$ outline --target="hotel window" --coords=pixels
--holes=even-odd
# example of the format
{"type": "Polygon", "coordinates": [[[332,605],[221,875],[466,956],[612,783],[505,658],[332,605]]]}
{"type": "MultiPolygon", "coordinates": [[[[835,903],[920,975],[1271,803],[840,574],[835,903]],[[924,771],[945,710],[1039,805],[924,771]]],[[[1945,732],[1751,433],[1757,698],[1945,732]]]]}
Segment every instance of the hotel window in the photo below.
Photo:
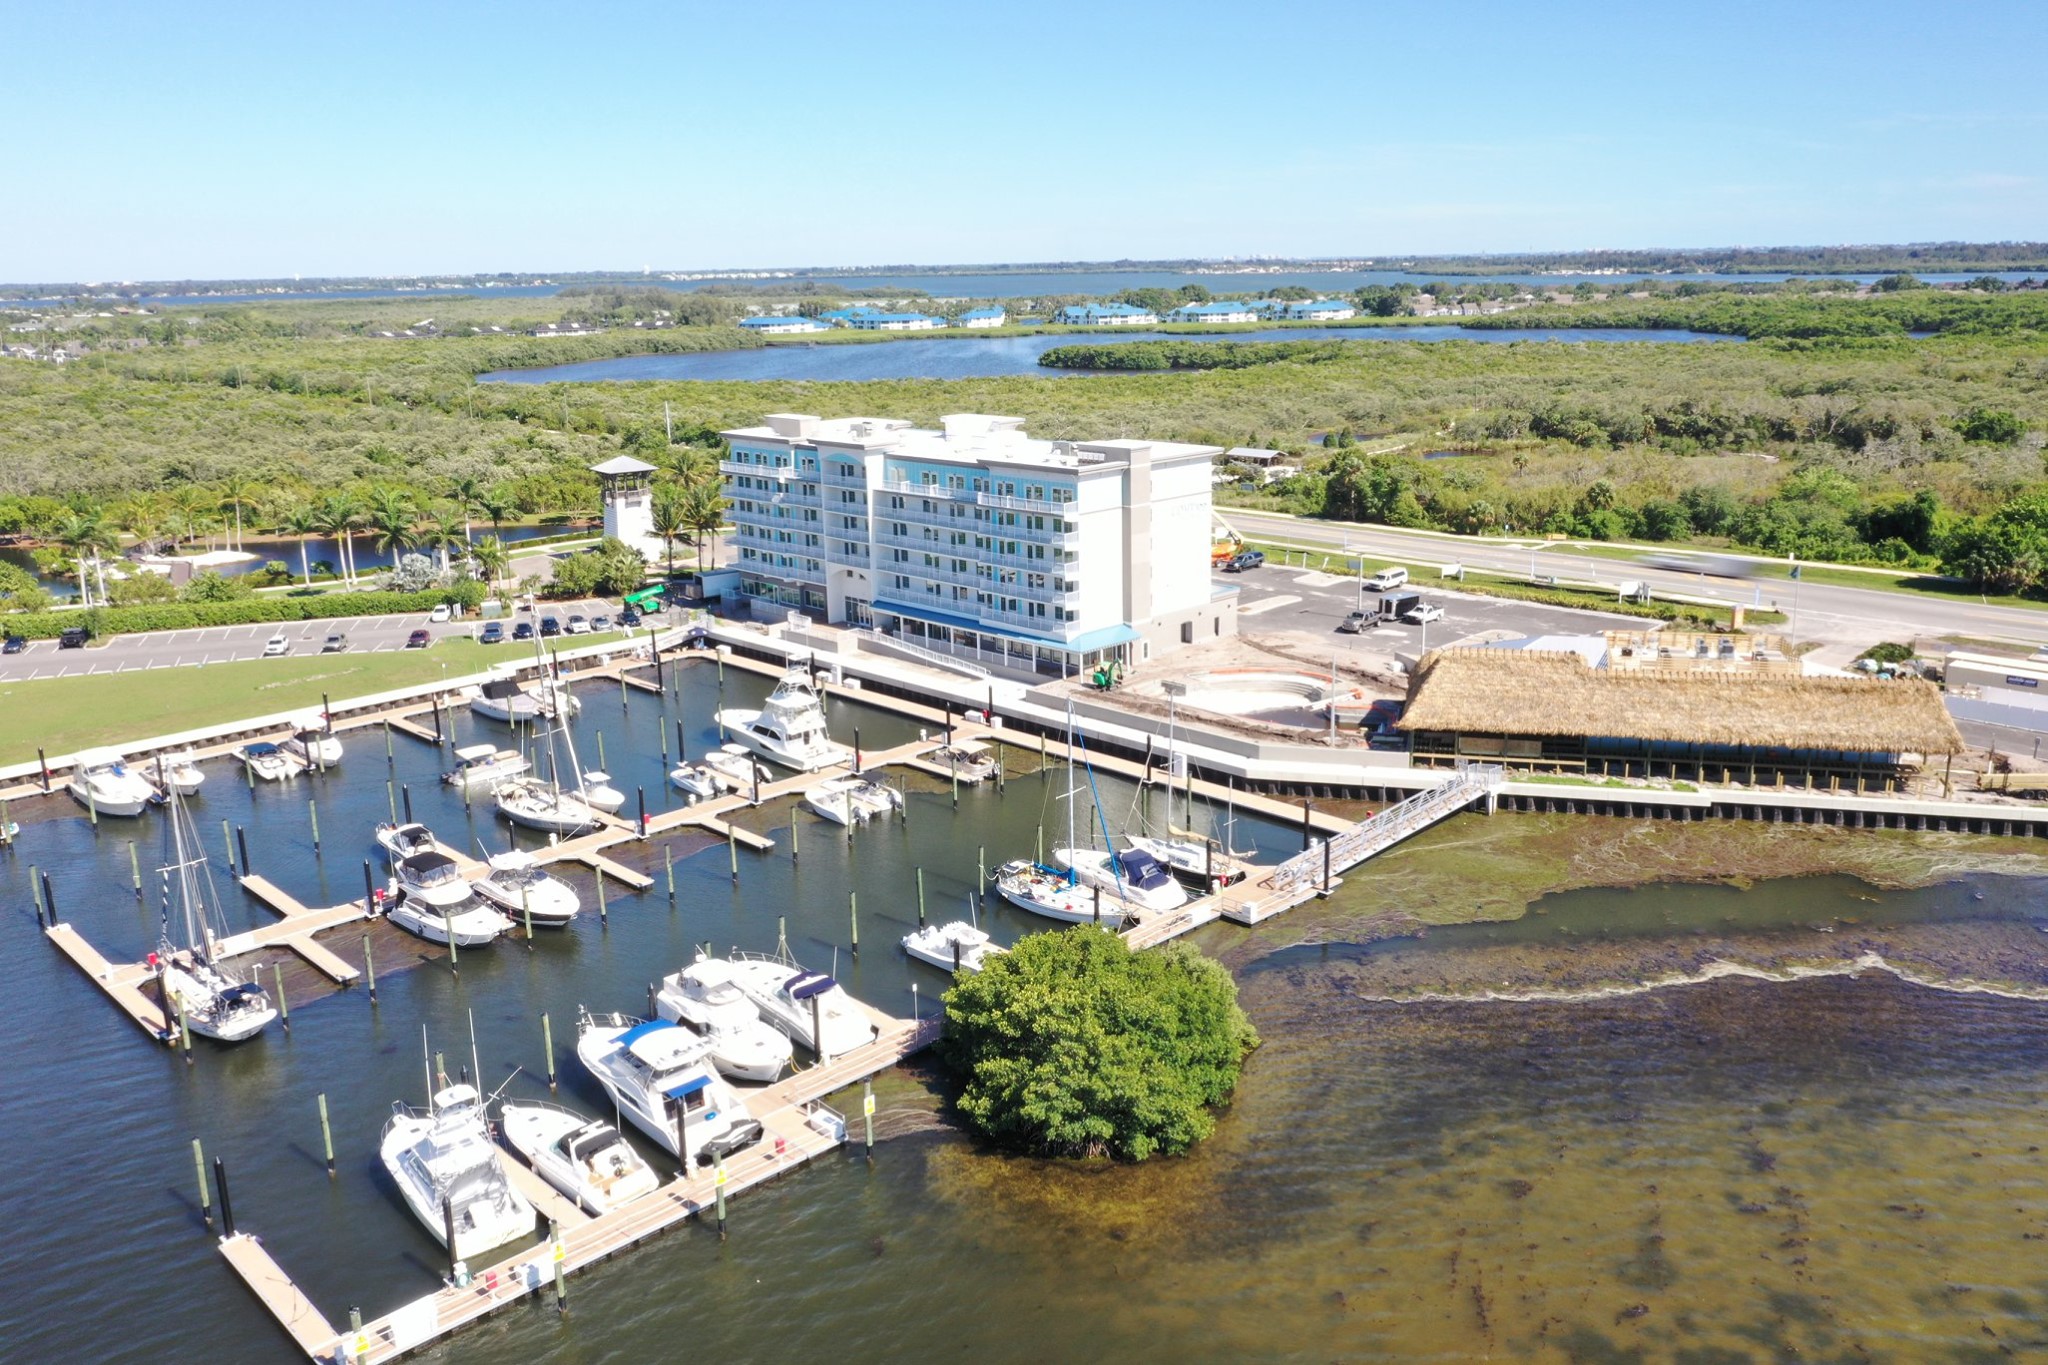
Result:
{"type": "Polygon", "coordinates": [[[955,491],[962,491],[965,487],[965,477],[960,475],[950,475],[947,480],[948,488],[955,491]]]}

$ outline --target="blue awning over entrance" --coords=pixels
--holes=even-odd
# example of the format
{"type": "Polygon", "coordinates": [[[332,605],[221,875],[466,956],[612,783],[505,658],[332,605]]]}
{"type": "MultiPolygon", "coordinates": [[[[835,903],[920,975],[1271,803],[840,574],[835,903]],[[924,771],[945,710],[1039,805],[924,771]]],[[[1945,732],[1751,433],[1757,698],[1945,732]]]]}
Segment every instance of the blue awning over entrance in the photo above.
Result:
{"type": "Polygon", "coordinates": [[[872,610],[917,620],[955,630],[963,630],[1048,648],[1071,654],[1084,654],[1141,639],[1139,632],[1128,624],[1120,623],[1089,632],[1072,640],[1037,635],[1008,628],[983,624],[977,619],[915,605],[905,605],[887,601],[872,603],[872,610]]]}

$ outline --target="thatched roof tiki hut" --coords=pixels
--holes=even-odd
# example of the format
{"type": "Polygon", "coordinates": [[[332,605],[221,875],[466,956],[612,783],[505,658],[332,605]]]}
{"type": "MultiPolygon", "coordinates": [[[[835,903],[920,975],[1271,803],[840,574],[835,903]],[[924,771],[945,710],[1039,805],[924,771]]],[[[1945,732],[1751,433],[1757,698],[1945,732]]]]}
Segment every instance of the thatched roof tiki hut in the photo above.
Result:
{"type": "Polygon", "coordinates": [[[1594,667],[1576,653],[1454,647],[1425,656],[1411,681],[1409,702],[1398,726],[1410,735],[1417,763],[1450,763],[1461,757],[1487,759],[1518,768],[1577,773],[1866,791],[1894,790],[1931,756],[1959,753],[1964,744],[1935,687],[1924,682],[1805,676],[1784,672],[1613,670],[1594,667]]]}

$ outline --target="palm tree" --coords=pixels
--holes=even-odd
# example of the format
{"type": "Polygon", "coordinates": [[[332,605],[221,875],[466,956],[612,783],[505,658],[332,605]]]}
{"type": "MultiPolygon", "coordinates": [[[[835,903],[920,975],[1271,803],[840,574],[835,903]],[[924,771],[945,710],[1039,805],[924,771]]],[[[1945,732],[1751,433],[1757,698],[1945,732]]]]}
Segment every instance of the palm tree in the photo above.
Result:
{"type": "Polygon", "coordinates": [[[700,571],[704,566],[703,557],[706,534],[712,539],[713,561],[715,567],[716,534],[723,525],[725,510],[728,504],[719,485],[711,483],[696,483],[686,487],[683,494],[683,514],[685,523],[696,536],[697,555],[700,571]]]}
{"type": "Polygon", "coordinates": [[[417,539],[421,546],[435,551],[439,560],[439,566],[445,574],[451,566],[450,551],[459,545],[467,555],[471,548],[467,521],[458,526],[449,508],[436,508],[426,526],[419,533],[417,539]]]}
{"type": "Polygon", "coordinates": [[[367,500],[366,521],[373,534],[373,543],[380,549],[391,553],[395,564],[400,552],[414,547],[420,542],[415,529],[417,513],[412,497],[404,490],[379,484],[371,489],[367,500]]]}
{"type": "Polygon", "coordinates": [[[318,530],[335,537],[340,557],[340,568],[344,581],[352,587],[355,582],[353,551],[353,532],[361,522],[363,511],[362,502],[351,493],[336,493],[323,500],[314,511],[318,530]]]}
{"type": "Polygon", "coordinates": [[[240,551],[242,544],[242,511],[255,484],[241,473],[230,473],[219,482],[220,496],[215,510],[226,511],[232,508],[234,515],[234,548],[240,551]]]}
{"type": "Polygon", "coordinates": [[[185,540],[191,540],[210,532],[217,510],[214,499],[198,488],[189,485],[180,488],[170,495],[171,508],[181,520],[180,529],[185,540]]]}
{"type": "Polygon", "coordinates": [[[511,553],[502,540],[495,536],[487,536],[474,544],[470,550],[470,557],[489,585],[495,587],[498,582],[509,575],[511,560],[511,553]]]}
{"type": "Polygon", "coordinates": [[[451,483],[450,492],[459,509],[463,525],[462,532],[465,544],[469,541],[471,533],[471,519],[473,511],[482,504],[485,494],[481,479],[472,475],[456,477],[451,483]]]}
{"type": "Polygon", "coordinates": [[[674,575],[674,550],[676,541],[684,537],[690,527],[688,514],[689,496],[687,491],[672,484],[662,484],[655,488],[651,504],[652,530],[663,541],[667,556],[669,575],[674,575]]]}
{"type": "Polygon", "coordinates": [[[294,503],[285,509],[279,519],[279,529],[287,534],[298,538],[303,581],[310,587],[310,569],[308,557],[309,537],[323,529],[319,510],[305,503],[294,503]]]}
{"type": "Polygon", "coordinates": [[[494,532],[502,532],[503,523],[518,512],[518,505],[506,487],[499,485],[486,490],[477,497],[476,506],[492,524],[494,532]]]}
{"type": "Polygon", "coordinates": [[[131,496],[116,504],[108,515],[114,526],[144,542],[150,541],[161,528],[163,519],[161,500],[157,495],[144,493],[131,496]]]}
{"type": "Polygon", "coordinates": [[[98,568],[101,553],[112,553],[116,547],[116,540],[105,520],[103,511],[97,507],[89,507],[83,511],[72,513],[59,522],[52,532],[52,538],[67,549],[77,562],[82,601],[85,606],[92,606],[92,582],[87,567],[98,568]]]}

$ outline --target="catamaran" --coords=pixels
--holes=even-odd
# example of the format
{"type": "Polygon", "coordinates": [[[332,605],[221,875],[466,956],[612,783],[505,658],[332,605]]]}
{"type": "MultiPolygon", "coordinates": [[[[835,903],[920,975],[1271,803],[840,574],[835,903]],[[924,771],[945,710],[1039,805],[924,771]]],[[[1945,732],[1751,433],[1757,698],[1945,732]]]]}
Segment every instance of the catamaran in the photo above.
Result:
{"type": "Polygon", "coordinates": [[[218,947],[226,933],[209,867],[180,796],[174,787],[169,794],[174,861],[159,870],[162,901],[159,945],[153,961],[161,987],[167,1022],[174,1026],[180,1015],[192,1032],[224,1042],[239,1042],[255,1035],[277,1017],[277,1011],[253,973],[246,981],[226,965],[218,947]],[[184,943],[174,943],[171,932],[171,886],[175,879],[184,943]]]}
{"type": "Polygon", "coordinates": [[[762,1019],[812,1052],[823,1062],[876,1040],[880,1029],[829,974],[806,971],[784,955],[735,953],[729,961],[731,979],[753,1004],[762,1019]]]}
{"type": "Polygon", "coordinates": [[[484,1105],[474,1087],[457,1083],[434,1092],[429,1107],[421,1111],[398,1102],[381,1138],[380,1157],[412,1211],[456,1259],[466,1260],[535,1230],[535,1210],[502,1167],[503,1155],[489,1137],[484,1105]]]}
{"type": "Polygon", "coordinates": [[[692,964],[664,978],[655,1000],[656,1016],[681,1024],[711,1043],[710,1059],[720,1072],[733,1079],[765,1083],[774,1082],[790,1063],[793,1051],[790,1039],[766,1021],[734,979],[732,962],[699,955],[692,964]]]}
{"type": "Polygon", "coordinates": [[[806,668],[789,668],[760,710],[729,708],[719,710],[715,716],[722,729],[730,732],[737,741],[776,764],[809,773],[848,760],[849,750],[829,740],[824,709],[806,668]]]}
{"type": "Polygon", "coordinates": [[[572,886],[553,876],[529,854],[517,849],[488,857],[489,874],[470,885],[476,895],[500,908],[517,924],[529,920],[538,927],[565,927],[580,913],[580,899],[572,886]]]}
{"type": "Polygon", "coordinates": [[[500,1123],[505,1140],[544,1180],[593,1214],[604,1214],[660,1187],[659,1177],[624,1137],[609,1123],[589,1118],[561,1106],[539,1101],[523,1101],[500,1106],[500,1123]]]}
{"type": "Polygon", "coordinates": [[[855,825],[903,809],[903,797],[900,791],[876,779],[859,774],[827,779],[804,791],[802,803],[815,813],[840,825],[855,825]]]}
{"type": "Polygon", "coordinates": [[[627,1118],[688,1165],[710,1165],[760,1140],[764,1130],[729,1084],[720,1078],[709,1058],[710,1042],[668,1020],[645,1021],[619,1014],[592,1015],[584,1011],[580,1018],[576,1051],[580,1060],[627,1118]]]}
{"type": "Polygon", "coordinates": [[[122,755],[112,750],[88,750],[75,755],[68,790],[74,799],[98,815],[133,817],[160,799],[156,788],[141,772],[126,763],[122,755]]]}

